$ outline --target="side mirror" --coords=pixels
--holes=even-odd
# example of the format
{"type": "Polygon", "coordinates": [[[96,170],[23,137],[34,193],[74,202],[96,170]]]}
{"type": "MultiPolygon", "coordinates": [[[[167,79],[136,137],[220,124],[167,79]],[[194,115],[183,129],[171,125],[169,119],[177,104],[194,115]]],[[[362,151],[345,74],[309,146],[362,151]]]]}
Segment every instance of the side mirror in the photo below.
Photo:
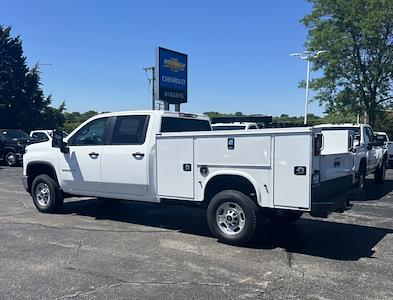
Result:
{"type": "Polygon", "coordinates": [[[59,148],[62,153],[68,153],[69,151],[69,149],[67,145],[68,144],[63,141],[63,132],[61,129],[57,129],[53,131],[52,143],[52,147],[57,148],[59,148]]]}
{"type": "Polygon", "coordinates": [[[373,144],[372,143],[368,143],[370,144],[367,144],[367,150],[371,150],[373,148],[373,144]]]}
{"type": "Polygon", "coordinates": [[[360,135],[355,135],[354,138],[353,142],[353,146],[356,147],[360,146],[360,135]]]}

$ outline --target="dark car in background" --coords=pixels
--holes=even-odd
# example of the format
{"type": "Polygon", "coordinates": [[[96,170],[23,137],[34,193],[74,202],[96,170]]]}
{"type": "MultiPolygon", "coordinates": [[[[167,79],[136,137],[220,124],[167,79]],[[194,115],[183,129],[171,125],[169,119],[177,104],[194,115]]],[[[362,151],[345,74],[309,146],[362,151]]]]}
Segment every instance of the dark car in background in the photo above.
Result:
{"type": "Polygon", "coordinates": [[[19,165],[22,161],[23,155],[25,153],[25,149],[27,145],[41,141],[36,139],[32,138],[26,133],[22,130],[18,129],[0,129],[0,161],[4,161],[8,166],[15,166],[19,165]]]}

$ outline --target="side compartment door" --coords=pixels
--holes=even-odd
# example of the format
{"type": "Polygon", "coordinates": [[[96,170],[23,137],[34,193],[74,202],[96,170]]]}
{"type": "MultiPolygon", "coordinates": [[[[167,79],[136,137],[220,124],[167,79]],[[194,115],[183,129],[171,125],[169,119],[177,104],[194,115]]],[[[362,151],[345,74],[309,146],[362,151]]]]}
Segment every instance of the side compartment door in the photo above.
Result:
{"type": "Polygon", "coordinates": [[[311,200],[311,154],[312,156],[311,150],[312,148],[310,135],[283,135],[275,136],[274,141],[274,200],[274,205],[291,208],[302,208],[309,209],[311,200]]]}
{"type": "Polygon", "coordinates": [[[157,138],[157,171],[158,195],[163,198],[167,197],[174,198],[185,198],[194,199],[194,193],[194,142],[193,138],[157,138]]]}
{"type": "Polygon", "coordinates": [[[100,171],[101,153],[105,138],[108,118],[98,118],[100,119],[95,119],[88,123],[75,133],[69,140],[69,153],[59,153],[59,165],[61,185],[64,190],[68,192],[87,192],[93,196],[95,192],[102,193],[104,190],[101,180],[101,169],[100,171]]]}
{"type": "Polygon", "coordinates": [[[128,115],[126,116],[117,116],[113,121],[113,128],[109,134],[109,141],[107,145],[103,146],[101,164],[101,174],[104,187],[106,192],[112,194],[122,194],[142,196],[146,194],[149,182],[149,141],[146,134],[148,130],[150,115],[128,115]]]}

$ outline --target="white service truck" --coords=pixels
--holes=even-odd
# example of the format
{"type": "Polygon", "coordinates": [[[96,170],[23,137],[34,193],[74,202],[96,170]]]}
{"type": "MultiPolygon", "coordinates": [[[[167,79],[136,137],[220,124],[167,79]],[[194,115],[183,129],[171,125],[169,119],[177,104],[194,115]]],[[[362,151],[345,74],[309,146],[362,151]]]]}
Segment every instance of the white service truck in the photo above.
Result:
{"type": "Polygon", "coordinates": [[[253,236],[258,223],[267,218],[274,224],[294,222],[304,213],[324,217],[331,212],[344,210],[348,204],[346,195],[352,190],[353,175],[349,139],[341,130],[337,132],[334,150],[324,153],[324,140],[320,129],[310,127],[254,130],[246,131],[222,131],[212,132],[208,117],[199,115],[158,111],[139,111],[131,112],[107,113],[93,117],[78,127],[64,141],[61,130],[55,131],[52,143],[40,143],[29,146],[24,157],[23,182],[25,188],[31,195],[36,208],[42,212],[54,212],[60,208],[65,197],[86,196],[163,203],[170,202],[191,203],[207,207],[207,220],[212,233],[222,242],[239,245],[249,241],[253,236]]]}

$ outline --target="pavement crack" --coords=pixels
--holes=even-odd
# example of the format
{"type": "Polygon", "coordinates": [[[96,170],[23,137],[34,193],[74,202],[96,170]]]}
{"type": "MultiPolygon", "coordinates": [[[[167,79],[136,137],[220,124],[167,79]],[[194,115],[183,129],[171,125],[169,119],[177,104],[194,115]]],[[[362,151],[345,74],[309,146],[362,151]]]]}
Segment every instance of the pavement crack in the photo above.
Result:
{"type": "MultiPolygon", "coordinates": [[[[159,286],[182,285],[193,285],[200,286],[219,287],[223,289],[226,287],[236,286],[236,288],[240,288],[238,284],[218,283],[199,282],[185,281],[176,282],[166,281],[161,282],[159,281],[122,281],[120,282],[114,283],[101,286],[84,292],[82,291],[76,292],[72,294],[63,295],[63,296],[56,298],[56,300],[65,299],[75,298],[81,296],[86,296],[100,291],[118,287],[125,285],[155,285],[159,286]]],[[[242,285],[241,288],[251,289],[255,292],[264,293],[265,291],[260,289],[252,288],[254,287],[242,285]]],[[[117,280],[121,280],[121,279],[110,277],[103,277],[105,278],[109,278],[117,280]]],[[[91,273],[88,270],[87,273],[91,273]]]]}

